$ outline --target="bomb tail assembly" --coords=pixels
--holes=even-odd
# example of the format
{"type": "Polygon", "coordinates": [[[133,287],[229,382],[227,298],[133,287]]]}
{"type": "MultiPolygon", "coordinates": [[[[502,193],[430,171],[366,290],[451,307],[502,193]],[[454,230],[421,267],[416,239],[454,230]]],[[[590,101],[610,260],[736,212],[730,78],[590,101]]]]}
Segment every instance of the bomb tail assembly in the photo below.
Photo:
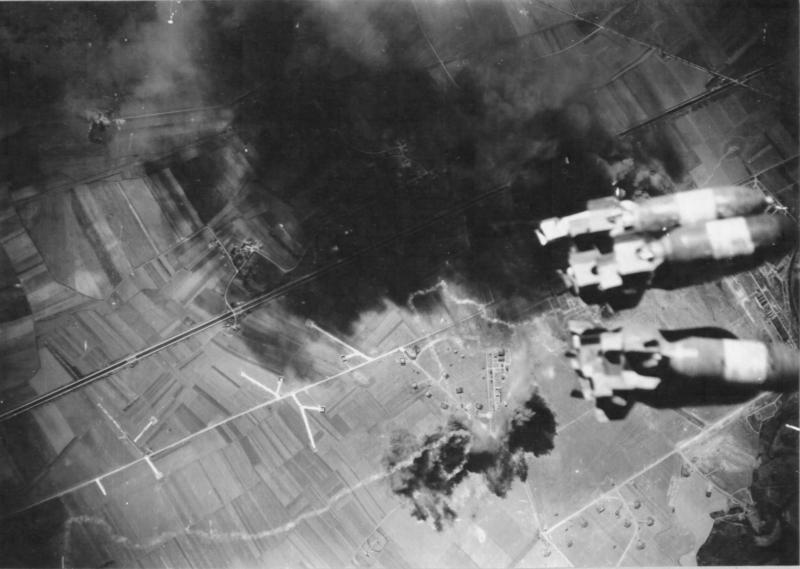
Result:
{"type": "Polygon", "coordinates": [[[665,382],[704,382],[718,390],[797,390],[800,357],[794,347],[784,344],[769,344],[757,341],[735,339],[723,330],[715,329],[666,332],[648,328],[622,328],[610,330],[575,321],[569,323],[572,340],[571,363],[579,378],[579,391],[582,397],[597,402],[599,420],[609,419],[608,408],[627,406],[636,391],[654,391],[665,382]]]}
{"type": "Polygon", "coordinates": [[[570,216],[542,220],[536,234],[543,245],[569,239],[568,259],[562,275],[569,287],[586,299],[637,298],[652,282],[657,270],[663,265],[678,266],[688,263],[747,260],[782,249],[797,241],[797,227],[786,215],[760,213],[775,201],[759,191],[736,185],[687,191],[638,201],[621,201],[612,197],[588,201],[586,210],[570,216]]]}

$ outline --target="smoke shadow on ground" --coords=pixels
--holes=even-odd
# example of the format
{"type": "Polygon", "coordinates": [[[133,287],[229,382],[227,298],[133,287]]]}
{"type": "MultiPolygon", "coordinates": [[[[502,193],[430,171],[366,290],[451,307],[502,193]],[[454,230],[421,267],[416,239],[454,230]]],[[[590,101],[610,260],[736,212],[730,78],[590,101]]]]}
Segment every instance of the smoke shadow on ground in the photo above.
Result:
{"type": "Polygon", "coordinates": [[[636,401],[655,408],[677,408],[693,406],[726,405],[744,402],[761,392],[757,389],[730,385],[722,382],[694,380],[674,377],[665,377],[657,388],[651,391],[637,392],[633,394],[636,401]]]}
{"type": "Polygon", "coordinates": [[[725,277],[734,275],[753,270],[767,262],[776,262],[797,246],[797,231],[795,228],[792,234],[782,236],[780,240],[767,249],[756,251],[753,255],[726,260],[704,260],[688,263],[665,263],[659,267],[654,276],[651,286],[667,290],[672,290],[705,283],[716,282],[725,277]]]}

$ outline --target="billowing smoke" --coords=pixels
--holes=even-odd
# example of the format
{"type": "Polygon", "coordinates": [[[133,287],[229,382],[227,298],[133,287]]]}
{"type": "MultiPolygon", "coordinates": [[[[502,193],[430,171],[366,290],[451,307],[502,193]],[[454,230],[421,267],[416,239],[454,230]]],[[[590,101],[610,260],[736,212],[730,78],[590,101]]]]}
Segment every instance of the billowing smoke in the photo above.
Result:
{"type": "MultiPolygon", "coordinates": [[[[408,2],[392,3],[353,2],[311,3],[302,15],[286,66],[286,84],[269,93],[270,104],[248,105],[243,123],[266,125],[250,139],[269,160],[269,175],[279,179],[287,196],[298,192],[324,203],[325,218],[310,223],[317,232],[317,242],[342,257],[370,248],[375,242],[505,183],[510,190],[414,236],[362,256],[357,267],[289,294],[288,309],[347,335],[360,314],[382,306],[384,299],[402,306],[410,293],[444,279],[461,285],[469,294],[491,290],[500,317],[513,320],[523,307],[564,289],[552,266],[556,261],[531,238],[533,225],[542,218],[579,211],[588,199],[611,195],[616,185],[630,192],[663,183],[666,178],[641,150],[609,133],[597,111],[591,88],[607,78],[581,45],[552,57],[532,58],[524,40],[502,48],[479,40],[451,71],[453,81],[445,78],[422,32],[435,44],[447,46],[452,36],[432,33],[456,15],[441,12],[441,21],[423,14],[438,9],[408,2]],[[342,25],[344,14],[364,24],[357,26],[342,25]]],[[[487,17],[500,17],[492,7],[486,4],[487,17]]],[[[588,36],[594,29],[585,25],[578,31],[588,36]]]]}
{"type": "Polygon", "coordinates": [[[420,441],[410,433],[404,431],[395,433],[392,437],[390,450],[383,461],[388,470],[394,471],[389,481],[393,492],[410,500],[413,506],[412,515],[421,521],[431,518],[436,528],[440,531],[444,526],[444,522],[455,520],[456,514],[448,500],[457,484],[467,476],[466,463],[468,459],[472,436],[470,431],[457,420],[452,419],[445,428],[441,428],[432,434],[426,436],[420,441]],[[411,465],[397,467],[415,455],[411,465]]]}
{"type": "Polygon", "coordinates": [[[240,63],[230,58],[235,52],[234,23],[227,17],[234,9],[217,3],[169,2],[106,4],[81,3],[51,4],[45,7],[20,5],[4,6],[0,13],[0,44],[3,48],[3,57],[11,73],[2,88],[17,107],[54,108],[80,112],[88,106],[114,110],[126,114],[227,100],[238,93],[227,89],[238,86],[234,76],[240,63]]]}
{"type": "Polygon", "coordinates": [[[383,66],[389,63],[388,45],[389,41],[387,35],[376,21],[377,11],[372,0],[351,0],[347,2],[310,2],[305,15],[311,21],[320,26],[332,47],[343,50],[346,54],[358,61],[371,66],[383,66]]]}
{"type": "Polygon", "coordinates": [[[526,481],[528,474],[528,457],[546,455],[553,449],[556,430],[556,418],[530,381],[520,394],[525,400],[509,401],[496,419],[498,426],[493,433],[481,422],[470,418],[452,416],[445,426],[418,439],[406,431],[396,432],[391,439],[390,448],[384,458],[384,464],[391,473],[390,482],[393,493],[408,499],[412,506],[412,515],[419,520],[431,520],[435,528],[440,531],[458,517],[452,499],[455,489],[471,474],[480,476],[489,490],[499,497],[505,497],[515,480],[526,481]]]}
{"type": "MultiPolygon", "coordinates": [[[[77,3],[4,3],[0,8],[0,65],[6,72],[0,87],[0,173],[14,186],[28,184],[51,176],[51,159],[72,153],[97,154],[114,160],[124,154],[141,155],[160,153],[175,146],[175,129],[157,134],[150,129],[130,124],[115,146],[108,144],[123,123],[114,119],[185,107],[202,106],[228,98],[236,70],[224,60],[229,53],[226,29],[218,25],[215,13],[225,10],[211,4],[190,2],[77,3]],[[86,135],[91,121],[104,116],[104,127],[103,146],[90,143],[86,135]]],[[[194,130],[213,130],[199,124],[194,130]]]]}
{"type": "MultiPolygon", "coordinates": [[[[667,179],[647,158],[648,145],[628,146],[603,129],[590,90],[605,79],[582,44],[551,57],[532,58],[525,40],[503,46],[483,35],[458,48],[464,56],[445,79],[435,55],[454,59],[450,28],[464,24],[453,10],[408,1],[394,3],[347,0],[339,2],[245,3],[184,2],[87,4],[55,3],[40,11],[21,6],[0,9],[8,24],[0,27],[1,57],[8,59],[10,80],[0,87],[9,101],[59,110],[56,115],[83,114],[89,109],[113,111],[116,117],[235,101],[235,132],[255,150],[252,165],[269,189],[302,212],[320,212],[306,220],[314,269],[355,253],[504,183],[511,191],[441,221],[428,230],[361,257],[357,267],[289,294],[288,310],[346,334],[359,315],[388,301],[402,306],[410,293],[445,278],[471,292],[491,290],[503,318],[514,318],[518,308],[562,289],[548,256],[531,237],[532,225],[541,218],[579,210],[587,199],[611,194],[615,185],[636,187],[667,179]],[[451,54],[435,50],[446,43],[451,54]]],[[[129,133],[119,137],[121,153],[162,153],[161,139],[129,121],[129,133]]],[[[25,160],[9,160],[9,165],[26,164],[12,184],[30,183],[36,160],[26,155],[25,160]]],[[[485,4],[477,15],[503,20],[502,5],[485,4]]],[[[29,146],[34,155],[42,145],[15,141],[7,146],[16,153],[29,146]]],[[[77,138],[86,142],[86,123],[74,126],[77,138]]],[[[67,139],[56,132],[38,138],[55,141],[67,139]]],[[[577,29],[592,42],[593,27],[577,29]]],[[[211,172],[208,179],[221,179],[225,174],[211,172]]]]}

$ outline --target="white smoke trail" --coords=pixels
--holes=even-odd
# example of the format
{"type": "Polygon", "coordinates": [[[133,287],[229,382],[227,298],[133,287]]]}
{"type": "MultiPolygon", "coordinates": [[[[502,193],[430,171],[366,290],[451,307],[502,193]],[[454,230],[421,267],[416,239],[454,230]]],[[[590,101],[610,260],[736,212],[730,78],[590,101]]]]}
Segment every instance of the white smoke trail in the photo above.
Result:
{"type": "MultiPolygon", "coordinates": [[[[291,531],[304,521],[323,515],[331,510],[338,502],[357,491],[365,487],[385,479],[410,466],[426,452],[439,448],[455,436],[466,435],[471,440],[471,431],[459,429],[448,432],[439,439],[418,449],[405,459],[383,472],[379,472],[365,478],[333,495],[324,506],[301,514],[294,519],[277,527],[253,533],[241,531],[224,532],[215,530],[187,529],[180,531],[170,531],[164,532],[142,543],[138,543],[124,535],[117,533],[108,521],[100,516],[84,515],[71,516],[64,523],[63,554],[64,561],[68,566],[72,555],[72,527],[76,525],[93,526],[103,531],[111,541],[136,551],[150,551],[177,537],[185,535],[195,537],[208,542],[220,543],[254,541],[271,537],[291,531]]],[[[468,452],[463,460],[448,476],[448,480],[465,468],[468,452]]]]}
{"type": "Polygon", "coordinates": [[[441,280],[434,285],[426,289],[420,289],[411,293],[406,301],[406,305],[409,310],[413,313],[418,313],[413,301],[418,297],[425,296],[427,295],[443,289],[446,285],[445,280],[441,280]]]}
{"type": "Polygon", "coordinates": [[[415,291],[410,294],[406,304],[411,312],[418,313],[413,301],[418,297],[433,293],[439,291],[443,293],[446,299],[455,304],[461,306],[472,306],[477,308],[481,318],[487,322],[503,326],[513,330],[527,323],[526,322],[520,323],[509,322],[488,314],[488,303],[482,303],[470,298],[463,298],[458,296],[452,292],[450,287],[446,281],[441,280],[434,285],[426,289],[422,289],[415,291]]]}

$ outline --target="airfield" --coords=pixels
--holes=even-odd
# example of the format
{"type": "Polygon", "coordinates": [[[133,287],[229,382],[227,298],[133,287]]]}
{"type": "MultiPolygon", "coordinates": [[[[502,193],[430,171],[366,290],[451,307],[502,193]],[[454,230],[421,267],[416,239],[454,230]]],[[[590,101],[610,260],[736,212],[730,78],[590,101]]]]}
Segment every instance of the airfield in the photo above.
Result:
{"type": "MultiPolygon", "coordinates": [[[[182,115],[130,121],[102,148],[86,142],[83,123],[59,125],[38,133],[38,177],[19,171],[0,185],[0,414],[12,413],[0,423],[0,501],[6,542],[42,548],[42,567],[507,567],[691,565],[720,513],[754,504],[750,491],[762,424],[774,416],[787,395],[759,394],[734,403],[713,398],[680,406],[636,404],[624,421],[598,423],[592,403],[570,396],[577,379],[564,354],[569,347],[568,320],[590,320],[608,326],[639,324],[668,329],[720,325],[741,338],[798,344],[797,328],[789,309],[791,260],[785,256],[746,272],[676,290],[648,290],[637,308],[619,311],[586,303],[546,278],[519,297],[490,277],[472,280],[459,272],[476,250],[475,216],[493,230],[509,219],[529,224],[512,239],[532,241],[535,210],[508,184],[477,184],[465,198],[456,191],[458,173],[440,174],[409,141],[374,139],[376,151],[351,150],[380,183],[351,199],[339,189],[360,181],[345,165],[320,172],[308,156],[269,156],[228,106],[217,106],[182,115]],[[441,531],[412,517],[408,502],[391,491],[385,459],[393,433],[429,434],[454,415],[493,428],[515,388],[533,383],[556,417],[557,431],[551,453],[529,459],[529,474],[500,499],[472,474],[449,497],[458,517],[441,531]],[[64,395],[21,409],[58,388],[64,395]],[[447,258],[447,271],[430,259],[447,258]]],[[[797,216],[797,138],[752,91],[714,80],[703,68],[612,33],[584,34],[587,23],[556,9],[532,13],[508,0],[489,10],[486,35],[473,51],[465,33],[440,22],[474,18],[468,3],[426,4],[416,15],[440,47],[433,58],[428,38],[419,37],[408,51],[440,87],[462,68],[489,60],[534,59],[569,47],[578,61],[598,61],[590,96],[602,130],[646,148],[668,141],[685,173],[672,190],[728,184],[746,185],[774,197],[783,215],[797,216]]],[[[702,9],[686,5],[661,32],[683,55],[730,61],[731,75],[750,70],[737,68],[738,19],[719,26],[716,50],[681,43],[686,27],[701,38],[702,9]]],[[[628,34],[639,32],[625,5],[613,13],[628,34]]],[[[766,66],[748,85],[769,90],[766,66]]],[[[650,7],[650,20],[659,22],[665,7],[650,7]]]]}

